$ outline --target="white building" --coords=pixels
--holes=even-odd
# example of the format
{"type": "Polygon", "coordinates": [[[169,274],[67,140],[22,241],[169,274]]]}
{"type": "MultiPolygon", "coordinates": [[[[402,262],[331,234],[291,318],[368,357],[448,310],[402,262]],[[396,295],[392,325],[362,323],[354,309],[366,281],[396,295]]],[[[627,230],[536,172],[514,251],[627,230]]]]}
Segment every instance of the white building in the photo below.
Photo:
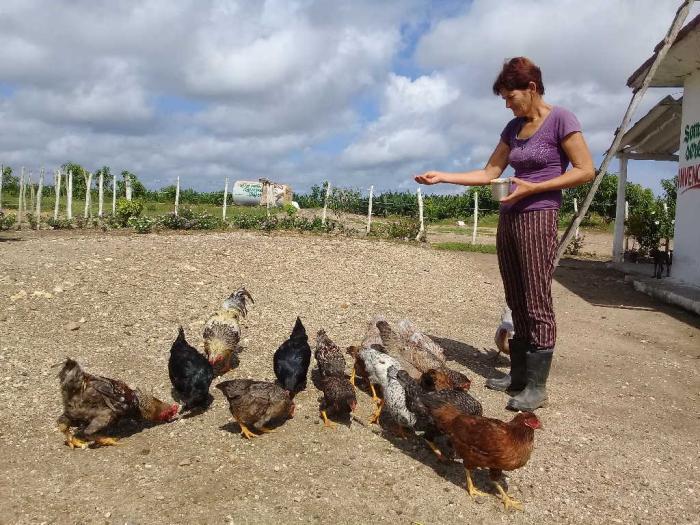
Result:
{"type": "MultiPolygon", "coordinates": [[[[653,158],[657,160],[672,160],[674,151],[678,151],[678,176],[673,263],[672,275],[675,279],[700,288],[700,14],[682,29],[652,78],[650,87],[674,87],[683,88],[682,108],[680,118],[680,134],[678,134],[678,114],[677,107],[680,102],[667,97],[626,133],[623,146],[618,154],[625,171],[627,158],[653,158]]],[[[656,55],[656,53],[637,69],[628,80],[627,85],[634,89],[639,88],[656,55]]],[[[618,229],[622,216],[616,219],[616,236],[613,257],[619,261],[622,245],[618,229]]],[[[661,47],[661,43],[654,49],[657,54],[661,47]]]]}

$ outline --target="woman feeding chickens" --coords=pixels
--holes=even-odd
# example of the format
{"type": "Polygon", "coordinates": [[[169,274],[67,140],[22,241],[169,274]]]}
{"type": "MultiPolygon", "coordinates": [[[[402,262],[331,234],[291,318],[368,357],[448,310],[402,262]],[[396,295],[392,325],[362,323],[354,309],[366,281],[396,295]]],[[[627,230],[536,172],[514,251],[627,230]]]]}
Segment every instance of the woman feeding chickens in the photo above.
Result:
{"type": "Polygon", "coordinates": [[[429,171],[414,178],[420,184],[450,183],[468,186],[485,185],[498,178],[509,164],[515,170],[515,176],[510,178],[512,192],[501,200],[497,237],[497,255],[507,303],[512,312],[516,336],[510,341],[511,363],[510,374],[500,379],[493,378],[486,381],[486,387],[512,394],[507,407],[514,410],[531,411],[543,406],[547,398],[546,386],[556,341],[556,326],[551,293],[551,284],[557,247],[557,220],[562,198],[562,189],[578,186],[591,180],[595,174],[591,156],[576,116],[566,109],[546,103],[543,97],[545,91],[540,68],[526,57],[517,57],[506,61],[492,88],[495,95],[500,95],[515,116],[503,129],[499,142],[483,169],[459,173],[429,171]]]}

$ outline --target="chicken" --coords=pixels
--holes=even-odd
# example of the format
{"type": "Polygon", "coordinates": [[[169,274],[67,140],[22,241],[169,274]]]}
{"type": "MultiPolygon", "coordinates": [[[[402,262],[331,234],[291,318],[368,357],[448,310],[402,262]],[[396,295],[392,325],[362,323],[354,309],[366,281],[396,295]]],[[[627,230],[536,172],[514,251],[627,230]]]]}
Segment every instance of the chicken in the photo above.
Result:
{"type": "Polygon", "coordinates": [[[218,383],[215,388],[220,389],[228,401],[231,413],[241,429],[241,433],[245,438],[250,439],[258,436],[250,428],[265,434],[273,431],[264,426],[270,422],[278,421],[293,417],[295,405],[288,392],[275,383],[245,379],[236,379],[218,383]]]}
{"type": "Polygon", "coordinates": [[[306,387],[306,380],[311,358],[311,349],[308,342],[308,338],[304,327],[300,318],[298,316],[290,337],[276,350],[273,359],[273,368],[279,384],[293,396],[306,387]]]}
{"type": "Polygon", "coordinates": [[[458,408],[431,395],[423,395],[422,399],[438,429],[448,436],[457,454],[462,458],[466,472],[467,490],[471,497],[485,494],[474,487],[471,477],[471,470],[475,468],[489,468],[491,481],[498,491],[505,509],[514,508],[522,511],[522,504],[510,498],[498,482],[504,470],[510,471],[523,467],[529,459],[534,447],[534,430],[542,427],[536,415],[530,412],[518,413],[510,422],[462,413],[458,408]]]}
{"type": "Polygon", "coordinates": [[[390,378],[395,378],[404,389],[407,409],[413,413],[416,419],[413,429],[424,432],[424,438],[430,447],[441,460],[443,455],[434,443],[435,437],[441,434],[423,400],[425,396],[431,397],[441,402],[449,404],[466,414],[479,415],[483,413],[482,404],[468,393],[459,389],[427,390],[404,371],[390,367],[388,373],[390,378]]]}
{"type": "Polygon", "coordinates": [[[170,421],[177,415],[179,408],[177,404],[169,405],[138,389],[134,390],[121,381],[91,374],[85,372],[77,361],[69,358],[65,362],[59,374],[64,411],[57,420],[59,429],[66,437],[66,444],[72,448],[84,448],[91,444],[108,446],[117,444],[117,439],[100,434],[106,429],[123,418],[129,418],[157,423],[170,421]],[[72,425],[78,427],[78,434],[82,437],[76,437],[71,430],[72,425]]]}
{"type": "Polygon", "coordinates": [[[247,316],[247,299],[254,303],[252,296],[242,285],[223,302],[221,310],[211,316],[205,324],[203,332],[204,344],[204,350],[217,376],[221,376],[237,365],[237,354],[241,352],[240,342],[241,338],[240,329],[240,321],[247,316]]]}
{"type": "Polygon", "coordinates": [[[443,348],[429,337],[422,333],[412,322],[407,319],[405,319],[398,322],[397,326],[399,335],[404,341],[415,343],[419,345],[427,351],[434,355],[438,360],[445,363],[446,360],[443,348]]]}
{"type": "Polygon", "coordinates": [[[214,371],[210,362],[193,347],[186,342],[184,328],[180,325],[178,335],[171,347],[168,368],[170,378],[176,398],[183,403],[183,410],[190,410],[196,408],[207,408],[213,399],[208,390],[214,377],[214,371]]]}
{"type": "Polygon", "coordinates": [[[373,424],[377,422],[384,406],[386,406],[390,414],[396,422],[403,427],[412,427],[415,422],[415,418],[406,407],[403,389],[397,381],[390,381],[388,374],[389,368],[393,366],[397,369],[402,369],[401,365],[397,359],[374,348],[363,348],[358,352],[358,357],[363,363],[368,375],[368,379],[371,385],[380,385],[382,392],[383,398],[376,397],[377,406],[369,421],[373,424]]]}
{"type": "Polygon", "coordinates": [[[377,323],[381,321],[387,322],[386,316],[379,314],[373,317],[368,323],[365,335],[360,345],[361,348],[374,348],[382,351],[384,344],[382,340],[381,335],[377,327],[377,323]]]}
{"type": "Polygon", "coordinates": [[[499,327],[497,328],[494,340],[500,354],[501,352],[510,355],[509,340],[513,338],[515,333],[511,310],[506,306],[503,310],[499,327]]]}
{"type": "Polygon", "coordinates": [[[401,363],[403,368],[415,379],[419,379],[421,375],[429,370],[438,370],[442,372],[455,388],[469,389],[471,383],[467,376],[448,367],[431,352],[427,350],[419,343],[402,340],[386,321],[378,321],[377,326],[387,353],[398,359],[401,363]]]}
{"type": "Polygon", "coordinates": [[[317,334],[315,355],[320,376],[320,388],[323,393],[320,406],[320,413],[323,419],[325,427],[334,427],[333,423],[328,420],[328,413],[337,417],[346,417],[355,409],[357,402],[354,388],[345,375],[345,359],[341,350],[327,335],[322,328],[317,334]]]}

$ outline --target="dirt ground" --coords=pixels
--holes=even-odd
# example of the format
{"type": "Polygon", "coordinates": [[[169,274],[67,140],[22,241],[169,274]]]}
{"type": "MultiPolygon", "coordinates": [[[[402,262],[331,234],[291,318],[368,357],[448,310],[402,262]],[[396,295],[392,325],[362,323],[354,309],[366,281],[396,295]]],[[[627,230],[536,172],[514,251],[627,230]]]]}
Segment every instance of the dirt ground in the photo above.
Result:
{"type": "MultiPolygon", "coordinates": [[[[313,235],[263,235],[249,232],[145,235],[66,232],[4,233],[0,237],[0,404],[2,411],[0,467],[0,524],[50,523],[121,524],[190,523],[587,523],[698,523],[700,514],[700,418],[700,319],[637,293],[599,262],[565,260],[557,271],[554,289],[560,336],[550,382],[551,406],[538,411],[545,429],[536,432],[535,452],[527,466],[509,474],[509,492],[525,504],[525,511],[505,513],[495,496],[472,501],[466,493],[462,463],[439,464],[419,439],[400,439],[364,423],[372,410],[371,399],[361,392],[355,421],[334,430],[325,430],[318,420],[318,391],[311,385],[297,397],[296,416],[273,433],[250,441],[242,440],[218,390],[210,410],[199,416],[134,432],[115,447],[70,451],[54,426],[61,409],[55,365],[69,355],[80,360],[88,370],[154,389],[155,395],[169,400],[168,350],[181,322],[191,343],[200,346],[203,323],[233,289],[244,282],[256,300],[243,330],[248,342],[239,367],[227,376],[272,379],[272,353],[288,335],[298,313],[312,335],[323,326],[340,346],[358,342],[370,315],[384,311],[393,321],[407,316],[444,345],[452,365],[467,373],[488,417],[510,418],[505,395],[484,389],[484,380],[508,369],[506,360],[494,361],[492,338],[504,300],[494,255],[436,251],[424,246],[313,235]]],[[[485,471],[474,477],[481,490],[489,490],[485,471]]]]}

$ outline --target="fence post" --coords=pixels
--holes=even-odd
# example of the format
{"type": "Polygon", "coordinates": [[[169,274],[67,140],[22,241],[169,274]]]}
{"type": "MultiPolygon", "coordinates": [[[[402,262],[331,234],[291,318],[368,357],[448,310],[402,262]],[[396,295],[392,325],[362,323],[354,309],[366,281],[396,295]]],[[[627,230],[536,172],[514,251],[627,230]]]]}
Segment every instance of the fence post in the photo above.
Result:
{"type": "Polygon", "coordinates": [[[327,182],[327,186],[324,201],[324,205],[322,215],[322,225],[324,225],[325,227],[326,222],[327,210],[327,206],[331,188],[331,184],[328,180],[327,182]]]}
{"type": "Polygon", "coordinates": [[[366,233],[368,234],[370,233],[371,223],[372,214],[373,200],[373,185],[371,185],[369,189],[369,194],[368,215],[367,220],[366,233]]]}
{"type": "MultiPolygon", "coordinates": [[[[30,205],[29,207],[30,213],[34,213],[35,201],[35,193],[34,188],[32,183],[31,170],[29,170],[28,177],[28,182],[30,197],[30,205]]],[[[25,203],[25,212],[27,208],[26,205],[26,201],[25,203]]]]}
{"type": "Polygon", "coordinates": [[[267,216],[269,219],[270,215],[270,209],[272,197],[272,186],[271,182],[268,181],[266,186],[264,186],[266,189],[266,200],[267,216]]]}
{"type": "Polygon", "coordinates": [[[37,229],[40,229],[41,212],[41,208],[43,192],[43,186],[45,171],[43,166],[40,171],[39,181],[36,196],[36,209],[35,209],[37,225],[37,229]]]}
{"type": "Polygon", "coordinates": [[[425,236],[424,220],[423,209],[423,200],[421,191],[420,186],[417,190],[417,196],[419,216],[419,231],[416,237],[416,241],[422,240],[425,236]]]}
{"type": "Polygon", "coordinates": [[[112,200],[112,216],[116,215],[116,209],[117,187],[117,180],[116,173],[114,177],[113,175],[113,184],[112,193],[113,191],[112,200]]]}
{"type": "Polygon", "coordinates": [[[88,171],[87,175],[83,175],[86,185],[85,201],[84,214],[84,218],[87,219],[91,214],[91,193],[92,173],[88,171]]]}
{"type": "Polygon", "coordinates": [[[100,170],[99,174],[98,185],[98,217],[101,218],[103,217],[103,210],[104,190],[103,185],[104,183],[103,170],[100,170]]]}
{"type": "Polygon", "coordinates": [[[68,170],[67,191],[67,202],[66,217],[69,221],[72,220],[72,211],[73,189],[73,174],[72,170],[68,170]]]}
{"type": "Polygon", "coordinates": [[[4,169],[4,165],[0,165],[0,210],[2,210],[2,193],[3,185],[4,169]]]}
{"type": "Polygon", "coordinates": [[[223,204],[222,217],[224,221],[226,220],[227,210],[227,200],[228,186],[229,180],[227,176],[225,179],[225,185],[223,199],[223,204]]]}
{"type": "Polygon", "coordinates": [[[19,196],[17,218],[17,224],[20,229],[23,219],[23,202],[25,190],[24,191],[25,182],[24,167],[22,167],[21,172],[19,184],[19,196]]]}
{"type": "Polygon", "coordinates": [[[54,220],[58,219],[60,204],[61,177],[61,172],[58,168],[54,172],[54,187],[55,195],[54,216],[54,220]]]}
{"type": "Polygon", "coordinates": [[[477,233],[478,217],[478,192],[474,190],[474,206],[473,221],[472,244],[476,244],[477,233]]]}
{"type": "MultiPolygon", "coordinates": [[[[578,202],[576,197],[575,196],[573,200],[573,204],[575,215],[579,214],[578,213],[578,202]]],[[[577,239],[579,238],[579,229],[578,224],[575,230],[574,238],[577,239]]]]}
{"type": "Polygon", "coordinates": [[[180,177],[178,176],[176,180],[176,184],[175,205],[175,211],[174,209],[175,216],[178,216],[179,212],[179,206],[180,186],[180,177]]]}
{"type": "Polygon", "coordinates": [[[132,199],[132,193],[131,178],[130,174],[126,174],[125,177],[125,187],[126,199],[129,201],[133,200],[132,199]]]}

